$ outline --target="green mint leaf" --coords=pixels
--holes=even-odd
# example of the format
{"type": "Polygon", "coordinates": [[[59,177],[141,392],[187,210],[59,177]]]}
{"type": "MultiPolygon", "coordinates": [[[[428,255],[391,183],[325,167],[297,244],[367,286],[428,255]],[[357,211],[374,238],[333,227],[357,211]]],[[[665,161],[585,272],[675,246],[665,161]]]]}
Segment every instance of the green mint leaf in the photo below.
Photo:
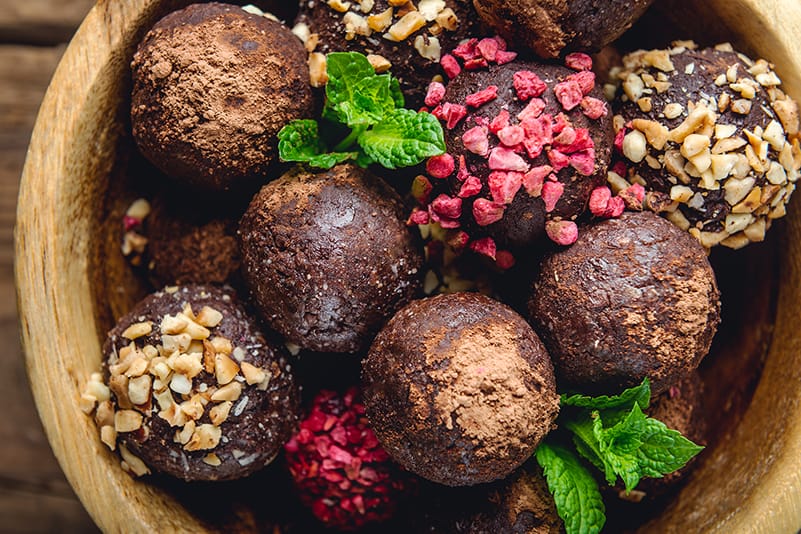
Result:
{"type": "Polygon", "coordinates": [[[595,467],[601,471],[605,471],[605,466],[601,457],[601,453],[598,441],[593,432],[593,419],[587,414],[582,414],[581,416],[564,421],[563,426],[573,433],[573,441],[579,454],[592,463],[595,467]]]}
{"type": "Polygon", "coordinates": [[[593,434],[598,441],[601,459],[604,463],[607,482],[613,485],[618,475],[623,481],[627,492],[635,488],[642,476],[637,452],[642,444],[642,439],[646,426],[646,417],[636,402],[627,417],[613,426],[605,428],[600,414],[594,412],[593,434]]]}
{"type": "MultiPolygon", "coordinates": [[[[364,55],[356,52],[335,52],[327,55],[327,72],[329,79],[326,85],[326,101],[322,117],[351,126],[359,124],[375,124],[380,118],[371,122],[367,122],[368,116],[364,113],[363,104],[357,103],[361,82],[377,78],[372,66],[364,55]]],[[[391,99],[387,85],[387,96],[391,99]]]]}
{"type": "Polygon", "coordinates": [[[293,121],[282,128],[278,133],[279,145],[279,156],[282,161],[289,162],[307,162],[310,166],[328,169],[337,164],[357,157],[357,152],[342,152],[326,153],[326,148],[319,135],[318,124],[313,120],[304,119],[293,121]]]}
{"type": "Polygon", "coordinates": [[[445,147],[442,128],[438,120],[430,114],[423,112],[419,113],[411,110],[403,109],[397,109],[388,113],[382,121],[359,137],[358,142],[367,156],[389,169],[412,166],[424,161],[426,158],[444,153],[445,147]]]}
{"type": "Polygon", "coordinates": [[[580,407],[595,410],[600,410],[623,407],[630,408],[635,401],[642,409],[648,409],[651,394],[649,378],[645,378],[641,384],[635,387],[627,389],[620,395],[612,396],[604,396],[593,397],[579,394],[567,395],[563,394],[560,402],[564,405],[580,407]]]}
{"type": "Polygon", "coordinates": [[[592,534],[600,532],[605,522],[605,509],[599,489],[595,480],[574,454],[565,448],[556,445],[541,443],[535,453],[537,462],[543,469],[549,490],[553,496],[559,516],[563,520],[567,534],[592,534]]]}
{"type": "Polygon", "coordinates": [[[405,98],[403,94],[401,89],[399,80],[395,77],[391,77],[390,82],[390,94],[395,104],[395,108],[399,109],[405,107],[405,98]]]}
{"type": "Polygon", "coordinates": [[[657,478],[673,472],[685,466],[687,462],[699,453],[703,448],[681,435],[678,431],[667,428],[665,424],[653,418],[648,418],[641,438],[642,443],[637,452],[638,463],[644,476],[657,478]]]}
{"type": "Polygon", "coordinates": [[[337,108],[339,115],[343,122],[349,126],[372,125],[379,123],[385,115],[395,109],[395,103],[390,91],[390,75],[381,75],[363,79],[355,84],[353,97],[351,101],[340,102],[337,108]]]}

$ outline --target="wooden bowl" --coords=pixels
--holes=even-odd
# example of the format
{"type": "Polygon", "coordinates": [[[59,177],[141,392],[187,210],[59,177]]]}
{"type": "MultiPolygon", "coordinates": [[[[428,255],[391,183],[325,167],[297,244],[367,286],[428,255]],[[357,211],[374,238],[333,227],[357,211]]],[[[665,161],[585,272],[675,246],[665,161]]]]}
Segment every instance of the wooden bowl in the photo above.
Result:
{"type": "MultiPolygon", "coordinates": [[[[160,16],[189,2],[174,0],[101,0],[87,17],[64,56],[46,96],[33,135],[22,179],[16,233],[16,278],[28,371],[37,406],[53,449],[69,481],[98,525],[105,531],[162,531],[247,530],[256,527],[254,510],[258,503],[229,506],[218,522],[210,522],[191,506],[185,490],[171,490],[168,485],[135,481],[120,469],[118,458],[101,444],[93,421],[81,413],[77,402],[86,379],[100,366],[102,337],[113,321],[145,291],[118,254],[118,220],[137,180],[127,166],[132,146],[128,124],[129,64],[136,43],[160,16]]],[[[644,531],[796,532],[801,526],[801,331],[796,323],[801,312],[801,207],[796,197],[786,219],[770,232],[768,242],[736,253],[714,253],[724,294],[724,323],[706,371],[707,380],[724,386],[708,400],[719,419],[738,416],[732,405],[745,405],[740,423],[727,427],[676,499],[644,531]],[[764,364],[761,378],[752,372],[764,364]]],[[[679,20],[675,38],[693,37],[708,42],[710,37],[729,39],[746,52],[773,60],[789,94],[801,101],[801,52],[796,42],[801,34],[801,4],[795,0],[657,0],[657,15],[679,20]]],[[[263,488],[265,503],[271,492],[263,488]]],[[[211,498],[210,505],[226,500],[211,498]]]]}

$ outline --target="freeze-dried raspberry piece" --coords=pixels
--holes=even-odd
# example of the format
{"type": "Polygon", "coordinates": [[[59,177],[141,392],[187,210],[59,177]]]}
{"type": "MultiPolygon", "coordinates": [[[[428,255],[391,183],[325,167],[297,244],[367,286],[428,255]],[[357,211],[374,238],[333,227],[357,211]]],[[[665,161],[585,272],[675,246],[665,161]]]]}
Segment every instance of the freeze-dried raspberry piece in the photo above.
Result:
{"type": "Polygon", "coordinates": [[[465,100],[467,106],[477,108],[497,98],[497,86],[492,85],[484,89],[468,95],[465,100]]]}
{"type": "Polygon", "coordinates": [[[579,71],[587,71],[592,70],[593,62],[592,57],[584,53],[576,52],[567,55],[565,58],[565,65],[569,68],[579,71]]]}
{"type": "Polygon", "coordinates": [[[572,79],[568,79],[559,83],[554,88],[554,92],[563,109],[570,111],[579,105],[584,96],[582,89],[576,80],[572,79]]]}
{"type": "Polygon", "coordinates": [[[518,97],[521,101],[525,101],[531,98],[541,96],[547,89],[547,85],[536,73],[526,70],[515,72],[513,76],[513,85],[518,97]]]}
{"type": "Polygon", "coordinates": [[[473,203],[473,216],[476,222],[480,226],[486,226],[494,223],[502,219],[505,209],[505,205],[482,198],[478,198],[473,203]]]}

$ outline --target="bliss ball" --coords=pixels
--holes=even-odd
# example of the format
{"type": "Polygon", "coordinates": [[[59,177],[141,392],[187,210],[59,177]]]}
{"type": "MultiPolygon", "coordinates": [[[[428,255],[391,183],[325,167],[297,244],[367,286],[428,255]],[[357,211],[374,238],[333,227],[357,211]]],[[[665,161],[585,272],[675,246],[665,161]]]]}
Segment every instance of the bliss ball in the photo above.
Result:
{"type": "Polygon", "coordinates": [[[474,0],[475,9],[486,24],[517,45],[529,48],[542,58],[555,58],[568,51],[597,51],[618,38],[646,11],[653,0],[568,0],[557,2],[541,0],[474,0]]]}
{"type": "Polygon", "coordinates": [[[410,108],[422,106],[426,88],[433,78],[443,74],[439,59],[449,50],[478,29],[478,18],[470,0],[425,0],[401,3],[392,0],[346,1],[309,0],[302,2],[294,31],[306,39],[307,48],[313,51],[311,59],[313,84],[324,85],[325,62],[324,55],[333,52],[357,52],[365,54],[379,73],[389,70],[398,80],[410,108]]]}
{"type": "Polygon", "coordinates": [[[251,291],[254,303],[270,326],[298,347],[321,352],[357,352],[367,348],[375,335],[389,318],[419,292],[423,258],[416,239],[403,222],[404,209],[400,197],[383,180],[354,165],[340,165],[324,172],[314,173],[298,167],[262,188],[252,201],[240,223],[239,236],[244,278],[251,291]]]}
{"type": "Polygon", "coordinates": [[[637,385],[647,376],[650,380],[653,393],[659,394],[695,369],[708,351],[720,320],[719,293],[714,274],[703,249],[695,239],[655,214],[646,212],[626,212],[618,219],[603,220],[582,229],[574,245],[545,258],[534,284],[529,304],[530,319],[548,348],[561,383],[582,392],[609,393],[637,385]]]}
{"type": "Polygon", "coordinates": [[[272,462],[295,430],[299,409],[299,392],[281,347],[266,339],[230,290],[211,286],[189,285],[169,288],[149,295],[124,316],[108,334],[103,348],[106,381],[112,397],[98,406],[95,416],[103,442],[114,450],[118,445],[126,468],[139,476],[153,470],[188,481],[232,480],[246,476],[272,462]]]}
{"type": "Polygon", "coordinates": [[[140,44],[133,60],[133,86],[131,116],[134,137],[141,152],[155,165],[169,176],[191,186],[209,190],[227,190],[264,176],[277,158],[277,133],[289,121],[312,116],[313,104],[306,53],[302,43],[282,24],[232,5],[211,3],[191,5],[160,20],[148,33],[140,44]]]}
{"type": "Polygon", "coordinates": [[[474,485],[504,478],[531,456],[540,441],[552,428],[559,409],[552,364],[540,340],[523,318],[506,306],[483,295],[472,293],[454,293],[412,302],[396,314],[376,338],[363,365],[364,397],[369,419],[377,436],[388,453],[406,469],[431,481],[452,486],[474,485]]]}
{"type": "Polygon", "coordinates": [[[648,192],[646,206],[665,215],[680,228],[689,232],[707,248],[720,244],[733,248],[740,248],[751,242],[762,241],[773,220],[783,216],[801,170],[798,107],[779,87],[780,80],[765,60],[754,61],[735,51],[728,44],[699,50],[693,42],[682,42],[667,50],[638,51],[624,57],[624,68],[614,71],[621,85],[616,101],[617,146],[622,154],[624,163],[610,179],[624,187],[631,183],[644,185],[648,192]]]}
{"type": "Polygon", "coordinates": [[[392,462],[380,445],[369,425],[357,388],[350,388],[344,394],[323,390],[315,396],[309,415],[301,421],[299,432],[293,436],[285,446],[286,461],[302,501],[325,526],[342,530],[355,530],[369,524],[385,521],[393,516],[398,502],[411,489],[409,475],[392,462]]]}
{"type": "Polygon", "coordinates": [[[464,232],[470,249],[497,260],[499,251],[515,253],[530,250],[545,234],[561,245],[571,244],[576,235],[576,219],[585,212],[592,191],[603,183],[613,147],[612,119],[601,90],[595,83],[591,57],[584,55],[571,57],[568,63],[572,68],[557,64],[518,60],[499,64],[497,53],[493,62],[486,58],[483,43],[497,39],[476,40],[464,44],[453,53],[463,59],[465,67],[449,83],[443,94],[438,94],[436,84],[429,89],[429,103],[436,106],[432,111],[443,123],[447,154],[428,159],[427,170],[432,192],[427,195],[426,219],[437,223],[447,230],[464,232]],[[486,67],[466,68],[480,60],[486,67]]]}

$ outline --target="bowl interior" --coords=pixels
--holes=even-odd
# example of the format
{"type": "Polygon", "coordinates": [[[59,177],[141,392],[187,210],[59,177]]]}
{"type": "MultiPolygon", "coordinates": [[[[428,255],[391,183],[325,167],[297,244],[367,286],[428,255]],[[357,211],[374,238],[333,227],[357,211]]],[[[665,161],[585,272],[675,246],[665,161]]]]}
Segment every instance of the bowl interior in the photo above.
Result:
{"type": "MultiPolygon", "coordinates": [[[[99,442],[93,421],[80,413],[77,402],[86,378],[100,366],[100,344],[112,323],[150,289],[119,254],[120,219],[131,201],[154,187],[155,171],[134,151],[128,115],[130,83],[129,65],[136,43],[159,17],[190,2],[183,0],[130,0],[123,2],[101,2],[87,18],[54,78],[35,130],[21,190],[17,235],[17,273],[24,341],[34,396],[54,451],[85,506],[103,530],[268,530],[277,519],[303,515],[291,497],[280,461],[248,480],[220,484],[185,484],[161,477],[135,482],[119,468],[119,459],[99,442]]],[[[686,486],[659,516],[655,509],[618,514],[628,520],[609,525],[616,530],[652,518],[645,531],[721,528],[725,525],[799,526],[799,480],[781,475],[790,468],[797,473],[801,435],[792,428],[801,415],[797,405],[801,337],[792,324],[801,301],[801,216],[796,198],[786,219],[777,223],[765,242],[737,251],[715,250],[711,257],[723,295],[723,322],[702,369],[715,436],[686,486]],[[764,503],[758,491],[778,485],[786,489],[787,509],[764,503]]],[[[801,10],[793,0],[772,3],[773,13],[789,16],[774,20],[759,11],[768,3],[751,0],[730,1],[660,1],[620,42],[622,48],[660,46],[674,39],[693,38],[703,45],[729,39],[747,53],[774,61],[787,89],[798,100],[801,62],[784,34],[793,23],[789,15],[801,10]]],[[[309,532],[313,525],[300,523],[299,531],[309,532]]]]}

